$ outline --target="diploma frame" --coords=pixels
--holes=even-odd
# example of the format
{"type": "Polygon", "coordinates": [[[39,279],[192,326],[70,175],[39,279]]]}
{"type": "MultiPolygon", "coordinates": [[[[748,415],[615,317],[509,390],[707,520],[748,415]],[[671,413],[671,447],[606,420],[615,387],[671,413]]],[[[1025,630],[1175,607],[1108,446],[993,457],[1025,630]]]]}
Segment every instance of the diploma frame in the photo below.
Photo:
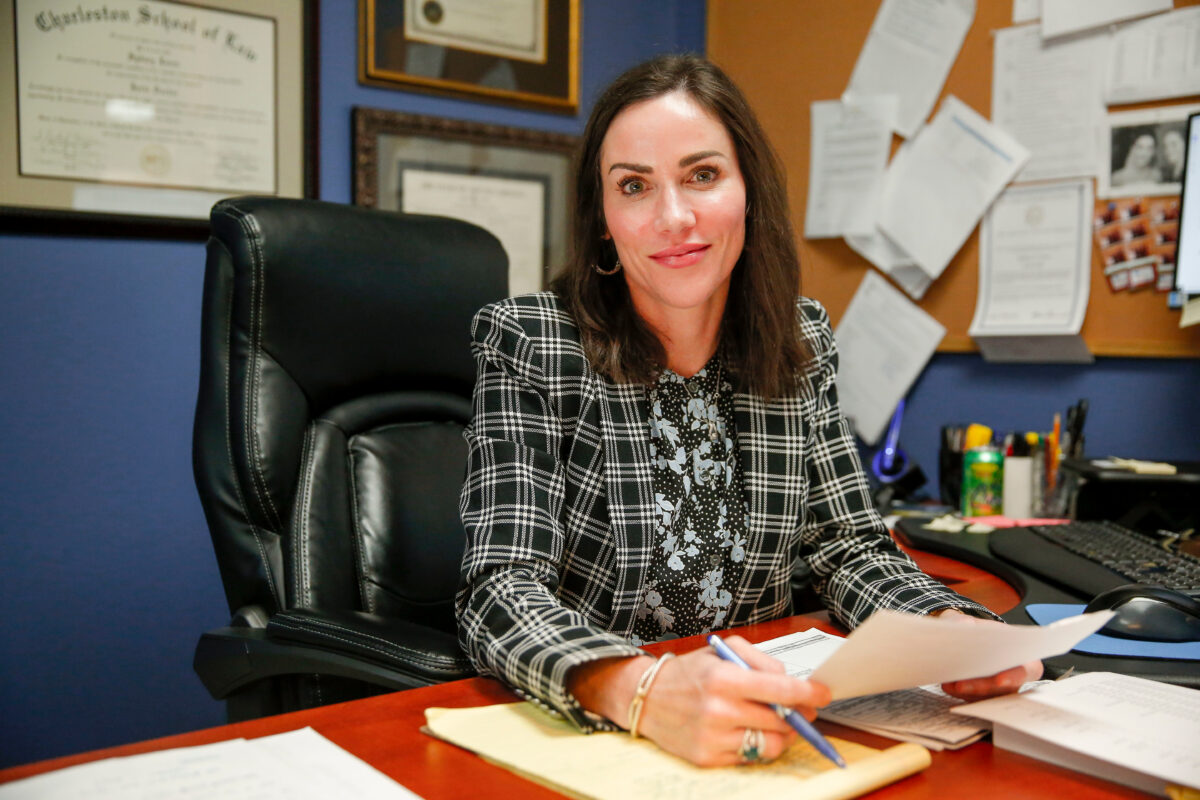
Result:
{"type": "Polygon", "coordinates": [[[352,109],[354,182],[353,204],[384,210],[401,211],[402,200],[398,193],[403,171],[409,169],[459,176],[467,175],[543,183],[542,288],[546,285],[553,271],[565,264],[569,249],[567,241],[572,194],[572,167],[577,138],[565,134],[360,107],[352,109]]]}
{"type": "MultiPolygon", "coordinates": [[[[408,37],[404,15],[412,0],[359,0],[359,83],[389,88],[414,90],[573,114],[578,110],[580,0],[529,0],[545,4],[544,52],[528,58],[509,57],[465,36],[441,38],[436,46],[408,37]]],[[[438,7],[437,2],[426,2],[422,6],[438,7]]]]}
{"type": "MultiPolygon", "coordinates": [[[[17,39],[16,4],[22,0],[0,0],[0,132],[0,231],[52,235],[205,240],[209,225],[207,215],[200,217],[80,210],[74,201],[77,190],[129,187],[128,183],[21,175],[18,133],[17,39]]],[[[180,5],[182,14],[188,7],[270,19],[275,21],[275,185],[279,196],[315,198],[318,190],[317,73],[316,69],[318,0],[188,0],[180,5]]],[[[156,193],[165,199],[178,189],[170,186],[137,186],[147,205],[157,204],[156,193]]]]}

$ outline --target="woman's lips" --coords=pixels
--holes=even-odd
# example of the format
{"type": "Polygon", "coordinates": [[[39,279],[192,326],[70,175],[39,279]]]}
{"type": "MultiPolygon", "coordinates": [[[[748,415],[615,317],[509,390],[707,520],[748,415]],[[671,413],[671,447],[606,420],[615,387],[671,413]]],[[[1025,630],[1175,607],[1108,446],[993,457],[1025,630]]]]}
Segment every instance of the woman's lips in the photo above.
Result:
{"type": "Polygon", "coordinates": [[[700,260],[711,246],[703,244],[688,244],[664,249],[649,256],[657,263],[668,268],[680,268],[689,266],[700,260]]]}

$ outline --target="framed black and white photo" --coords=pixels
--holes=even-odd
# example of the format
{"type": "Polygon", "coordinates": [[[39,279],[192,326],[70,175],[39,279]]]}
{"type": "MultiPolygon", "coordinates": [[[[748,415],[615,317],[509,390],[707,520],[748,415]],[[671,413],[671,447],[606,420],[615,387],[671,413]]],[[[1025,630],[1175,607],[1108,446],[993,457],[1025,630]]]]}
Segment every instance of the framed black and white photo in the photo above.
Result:
{"type": "Polygon", "coordinates": [[[63,233],[203,237],[210,207],[223,197],[245,194],[316,197],[316,76],[311,68],[316,32],[315,0],[106,0],[103,4],[31,0],[0,0],[0,100],[6,144],[0,151],[0,214],[5,228],[63,233]]]}
{"type": "Polygon", "coordinates": [[[360,0],[359,49],[359,80],[365,84],[471,97],[500,103],[574,113],[578,106],[579,58],[579,0],[360,0]]]}
{"type": "Polygon", "coordinates": [[[1174,195],[1180,194],[1184,151],[1186,142],[1184,131],[1188,115],[1200,109],[1200,105],[1189,104],[1108,114],[1103,163],[1097,174],[1097,195],[1104,198],[1174,195]]]}
{"type": "Polygon", "coordinates": [[[509,257],[509,293],[513,295],[541,290],[566,257],[572,161],[576,138],[562,134],[357,107],[353,111],[354,147],[354,203],[379,209],[460,218],[486,228],[499,239],[509,257]]]}

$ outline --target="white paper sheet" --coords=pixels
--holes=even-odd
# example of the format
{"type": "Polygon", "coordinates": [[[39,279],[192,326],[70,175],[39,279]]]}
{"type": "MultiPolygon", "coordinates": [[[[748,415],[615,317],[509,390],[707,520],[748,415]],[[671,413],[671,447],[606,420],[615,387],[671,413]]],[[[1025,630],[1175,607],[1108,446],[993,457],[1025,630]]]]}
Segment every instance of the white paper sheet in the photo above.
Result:
{"type": "Polygon", "coordinates": [[[1200,94],[1200,8],[1191,7],[1152,17],[1122,26],[1113,34],[1109,54],[1105,98],[1111,104],[1138,102],[1200,94]]]}
{"type": "MultiPolygon", "coordinates": [[[[884,190],[885,175],[881,174],[867,193],[862,209],[863,217],[870,221],[871,229],[868,233],[848,234],[844,238],[848,246],[889,277],[915,300],[920,300],[933,281],[916,263],[910,256],[877,227],[878,216],[884,190]]],[[[910,144],[904,143],[897,150],[892,163],[905,158],[910,144]]]]}
{"type": "Polygon", "coordinates": [[[953,96],[947,96],[935,117],[912,141],[903,159],[894,159],[886,174],[878,225],[894,242],[911,256],[931,278],[936,279],[965,241],[990,203],[1028,159],[1029,153],[1020,143],[953,96]]]}
{"type": "Polygon", "coordinates": [[[874,214],[868,211],[872,188],[877,186],[887,164],[898,100],[895,94],[883,97],[859,98],[858,102],[828,101],[813,102],[811,106],[811,144],[809,189],[805,217],[805,237],[810,238],[834,237],[849,234],[868,234],[874,229],[874,214]]]}
{"type": "Polygon", "coordinates": [[[991,720],[995,724],[997,745],[1161,795],[1167,783],[1193,787],[1200,786],[1200,693],[1192,689],[1114,673],[1092,672],[1049,683],[1024,694],[1001,697],[957,707],[956,712],[991,720]]]}
{"type": "Polygon", "coordinates": [[[920,300],[932,283],[932,279],[905,253],[880,231],[876,230],[873,234],[865,236],[846,236],[845,240],[849,247],[887,275],[915,300],[920,300]]]}
{"type": "Polygon", "coordinates": [[[901,98],[896,131],[906,137],[911,136],[926,118],[935,103],[975,15],[975,0],[883,0],[857,61],[844,97],[852,101],[860,97],[894,94],[901,98]]]}
{"type": "Polygon", "coordinates": [[[1013,0],[1012,21],[1014,25],[1039,19],[1041,14],[1041,0],[1013,0]]]}
{"type": "Polygon", "coordinates": [[[1041,27],[1043,37],[1049,38],[1135,18],[1172,9],[1173,0],[1042,0],[1041,27]]]}
{"type": "MultiPolygon", "coordinates": [[[[981,737],[988,729],[988,725],[967,717],[951,715],[949,709],[964,702],[947,695],[934,685],[835,702],[819,711],[822,718],[903,741],[913,741],[935,750],[964,746],[981,737]]],[[[805,679],[845,641],[844,637],[835,636],[816,629],[810,629],[758,643],[754,647],[782,662],[789,676],[805,679]]]]}
{"type": "Polygon", "coordinates": [[[838,392],[842,411],[864,441],[872,445],[878,441],[895,407],[911,386],[945,334],[945,328],[932,317],[914,304],[875,272],[868,270],[836,327],[835,336],[839,354],[838,392]]]}
{"type": "Polygon", "coordinates": [[[132,797],[219,797],[223,800],[324,800],[331,797],[353,797],[357,800],[421,800],[415,794],[308,728],[254,740],[237,739],[208,745],[180,748],[120,758],[112,758],[59,770],[0,786],[0,800],[30,800],[53,797],[86,797],[92,800],[125,800],[132,797]]]}
{"type": "Polygon", "coordinates": [[[997,30],[994,41],[992,107],[991,118],[994,124],[1011,134],[1031,152],[1030,160],[1013,180],[1030,181],[1096,175],[1105,108],[1102,96],[1102,73],[1096,66],[1104,62],[1106,41],[1102,35],[1044,42],[1036,25],[997,30]]]}
{"type": "Polygon", "coordinates": [[[979,284],[974,317],[968,332],[973,337],[996,335],[1035,336],[1078,333],[1086,313],[1090,286],[1093,196],[1091,180],[1010,187],[998,197],[982,223],[980,242],[979,284]]]}
{"type": "Polygon", "coordinates": [[[1071,647],[1104,625],[1113,615],[1113,611],[1100,611],[1068,618],[1047,626],[1025,625],[986,625],[907,614],[884,609],[877,612],[852,633],[838,649],[812,673],[811,678],[829,686],[834,700],[843,698],[990,675],[1021,664],[1067,652],[1071,647]]]}
{"type": "Polygon", "coordinates": [[[543,248],[545,211],[545,185],[539,181],[476,175],[467,175],[416,169],[404,169],[402,177],[402,212],[440,215],[464,220],[483,227],[499,239],[509,259],[508,282],[509,295],[515,295],[538,291],[542,288],[545,261],[543,248]]]}

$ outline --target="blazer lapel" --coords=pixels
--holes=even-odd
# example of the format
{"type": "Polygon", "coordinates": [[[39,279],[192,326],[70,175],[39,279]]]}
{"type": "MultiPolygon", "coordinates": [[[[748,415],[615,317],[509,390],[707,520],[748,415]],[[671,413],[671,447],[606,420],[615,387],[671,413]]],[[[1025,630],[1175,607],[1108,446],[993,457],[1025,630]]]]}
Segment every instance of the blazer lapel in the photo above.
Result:
{"type": "Polygon", "coordinates": [[[617,555],[616,571],[617,583],[614,591],[612,631],[627,636],[633,631],[634,618],[652,555],[654,523],[654,499],[648,437],[649,407],[642,385],[616,384],[602,378],[605,402],[601,402],[601,422],[605,461],[604,475],[610,525],[617,555]]]}
{"type": "Polygon", "coordinates": [[[747,611],[756,607],[771,577],[779,568],[790,569],[793,534],[800,527],[807,482],[804,466],[805,449],[801,398],[786,398],[766,403],[761,397],[737,392],[734,398],[734,412],[737,431],[737,445],[741,461],[749,515],[747,556],[730,616],[730,620],[748,621],[747,611]]]}

